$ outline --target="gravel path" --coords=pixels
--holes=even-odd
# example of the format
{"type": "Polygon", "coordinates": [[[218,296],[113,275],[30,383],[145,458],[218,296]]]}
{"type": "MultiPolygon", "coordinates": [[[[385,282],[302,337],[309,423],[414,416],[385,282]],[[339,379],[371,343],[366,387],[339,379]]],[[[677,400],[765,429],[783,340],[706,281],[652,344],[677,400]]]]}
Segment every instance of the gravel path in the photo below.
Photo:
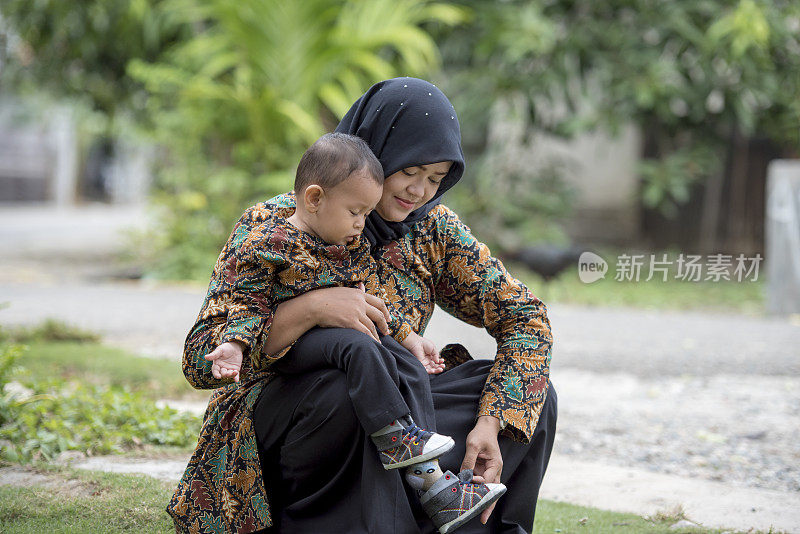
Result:
{"type": "Polygon", "coordinates": [[[555,374],[560,408],[556,450],[559,454],[582,460],[601,461],[627,467],[637,467],[659,472],[726,482],[742,487],[752,487],[793,492],[800,499],[800,377],[786,377],[743,375],[721,375],[706,377],[668,377],[646,381],[629,374],[599,374],[578,370],[561,370],[555,374]]]}

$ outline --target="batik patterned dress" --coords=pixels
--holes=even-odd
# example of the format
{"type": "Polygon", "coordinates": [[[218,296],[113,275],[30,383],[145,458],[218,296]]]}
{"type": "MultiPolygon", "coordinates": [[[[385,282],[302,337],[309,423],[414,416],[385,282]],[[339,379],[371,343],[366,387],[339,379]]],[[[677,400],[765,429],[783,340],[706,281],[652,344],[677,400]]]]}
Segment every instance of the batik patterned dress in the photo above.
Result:
{"type": "MultiPolygon", "coordinates": [[[[552,338],[545,305],[507,272],[500,261],[492,257],[487,247],[479,242],[451,210],[439,204],[424,219],[414,224],[406,236],[380,249],[376,265],[388,300],[418,334],[424,332],[436,305],[473,326],[483,327],[498,341],[495,361],[480,399],[477,416],[491,415],[501,419],[502,433],[523,443],[530,440],[542,409],[548,385],[552,338]]],[[[283,195],[248,209],[235,226],[216,263],[207,295],[197,321],[187,337],[182,366],[188,381],[196,388],[217,388],[209,402],[195,450],[168,508],[178,532],[252,532],[272,525],[261,472],[252,417],[253,407],[264,384],[270,380],[269,358],[245,358],[239,384],[214,379],[210,371],[211,363],[203,358],[222,341],[236,277],[237,251],[253,229],[276,213],[286,218],[294,212],[294,195],[283,195]]],[[[463,353],[455,351],[444,357],[448,369],[464,362],[451,356],[463,353]]]]}

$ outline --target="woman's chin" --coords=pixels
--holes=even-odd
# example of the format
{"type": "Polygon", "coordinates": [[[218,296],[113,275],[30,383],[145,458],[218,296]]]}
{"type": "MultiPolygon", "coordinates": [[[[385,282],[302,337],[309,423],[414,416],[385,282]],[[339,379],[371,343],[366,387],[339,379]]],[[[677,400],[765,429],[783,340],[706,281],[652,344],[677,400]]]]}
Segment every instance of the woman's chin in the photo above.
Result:
{"type": "Polygon", "coordinates": [[[378,212],[381,218],[388,222],[401,222],[406,219],[410,212],[411,211],[403,211],[395,209],[385,213],[378,212]]]}

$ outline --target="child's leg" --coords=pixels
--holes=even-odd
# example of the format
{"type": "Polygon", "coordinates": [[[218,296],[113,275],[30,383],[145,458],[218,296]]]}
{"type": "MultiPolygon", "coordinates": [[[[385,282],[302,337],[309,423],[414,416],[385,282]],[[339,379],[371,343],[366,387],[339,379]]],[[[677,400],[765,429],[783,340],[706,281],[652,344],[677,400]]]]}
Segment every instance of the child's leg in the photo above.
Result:
{"type": "MultiPolygon", "coordinates": [[[[278,373],[297,374],[319,369],[338,368],[346,373],[348,390],[356,415],[367,433],[371,434],[400,418],[412,413],[399,389],[406,389],[406,381],[401,379],[396,358],[386,349],[365,334],[351,329],[335,328],[314,328],[297,340],[291,350],[272,366],[278,373]]],[[[428,386],[427,393],[432,414],[432,397],[428,386]]]]}
{"type": "Polygon", "coordinates": [[[358,419],[377,447],[381,461],[386,469],[395,469],[437,457],[455,445],[451,438],[431,432],[425,425],[418,426],[415,417],[422,421],[434,421],[432,396],[426,371],[416,359],[391,338],[384,336],[382,341],[396,350],[391,350],[368,336],[350,329],[330,328],[316,328],[308,332],[297,341],[290,352],[274,365],[276,371],[291,374],[326,368],[337,368],[345,372],[349,395],[358,419]]]}
{"type": "Polygon", "coordinates": [[[436,424],[433,400],[430,384],[430,376],[419,361],[406,349],[390,336],[380,336],[382,347],[388,351],[395,360],[400,381],[398,387],[406,403],[415,422],[427,430],[436,430],[436,424]]]}

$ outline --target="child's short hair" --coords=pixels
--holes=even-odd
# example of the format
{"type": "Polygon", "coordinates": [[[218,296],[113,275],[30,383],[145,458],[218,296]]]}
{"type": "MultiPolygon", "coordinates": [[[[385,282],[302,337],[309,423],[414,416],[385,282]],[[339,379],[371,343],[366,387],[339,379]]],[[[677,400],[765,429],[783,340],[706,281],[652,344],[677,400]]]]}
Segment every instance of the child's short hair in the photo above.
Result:
{"type": "Polygon", "coordinates": [[[355,172],[363,169],[377,183],[383,186],[384,178],[382,166],[365,141],[356,136],[337,132],[325,134],[309,147],[300,160],[297,168],[294,189],[295,193],[299,195],[310,185],[315,184],[325,188],[333,188],[355,172]]]}

